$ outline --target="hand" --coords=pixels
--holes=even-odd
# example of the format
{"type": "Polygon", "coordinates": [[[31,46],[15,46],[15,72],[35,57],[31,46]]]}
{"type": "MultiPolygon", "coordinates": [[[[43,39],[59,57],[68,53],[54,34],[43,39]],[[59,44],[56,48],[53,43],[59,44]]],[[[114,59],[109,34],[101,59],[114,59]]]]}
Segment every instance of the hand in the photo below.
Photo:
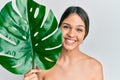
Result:
{"type": "Polygon", "coordinates": [[[24,80],[39,80],[38,75],[39,72],[40,74],[41,70],[37,69],[33,69],[31,70],[26,74],[24,76],[24,80]]]}

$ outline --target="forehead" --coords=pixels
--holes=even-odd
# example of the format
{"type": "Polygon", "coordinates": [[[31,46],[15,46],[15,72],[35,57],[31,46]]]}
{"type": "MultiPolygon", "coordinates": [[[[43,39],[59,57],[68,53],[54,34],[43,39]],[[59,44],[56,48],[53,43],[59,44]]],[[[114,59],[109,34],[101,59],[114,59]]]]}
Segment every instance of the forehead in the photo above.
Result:
{"type": "Polygon", "coordinates": [[[72,25],[81,25],[85,26],[85,25],[83,21],[79,15],[75,13],[71,13],[73,14],[70,14],[67,18],[63,20],[63,23],[66,23],[72,25]]]}

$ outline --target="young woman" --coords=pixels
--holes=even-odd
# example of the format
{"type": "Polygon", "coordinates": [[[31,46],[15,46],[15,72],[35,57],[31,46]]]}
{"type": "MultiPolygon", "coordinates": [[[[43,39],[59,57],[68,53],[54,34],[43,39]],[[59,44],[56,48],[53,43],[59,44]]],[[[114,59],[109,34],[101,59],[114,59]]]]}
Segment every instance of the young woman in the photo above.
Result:
{"type": "Polygon", "coordinates": [[[46,70],[34,69],[29,72],[25,75],[24,80],[103,80],[103,75],[102,66],[100,62],[99,62],[95,59],[85,54],[82,51],[81,52],[79,47],[80,45],[84,40],[88,34],[89,30],[89,19],[87,13],[81,8],[77,6],[72,6],[68,8],[67,8],[65,12],[63,14],[60,21],[59,27],[61,28],[63,36],[63,46],[62,51],[58,60],[55,66],[52,68],[48,70],[46,70]]]}

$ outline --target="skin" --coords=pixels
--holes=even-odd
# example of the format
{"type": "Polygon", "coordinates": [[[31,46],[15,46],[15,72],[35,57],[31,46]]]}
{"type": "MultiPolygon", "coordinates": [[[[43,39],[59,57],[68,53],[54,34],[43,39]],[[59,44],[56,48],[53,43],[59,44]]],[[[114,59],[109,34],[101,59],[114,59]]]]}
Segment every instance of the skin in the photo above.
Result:
{"type": "Polygon", "coordinates": [[[62,31],[63,37],[63,48],[60,56],[55,66],[49,70],[45,70],[35,69],[31,70],[30,72],[25,75],[24,80],[103,80],[103,76],[102,67],[101,63],[99,62],[95,59],[87,55],[82,52],[81,52],[79,47],[82,43],[84,39],[85,33],[85,25],[81,18],[76,13],[72,13],[74,14],[71,14],[62,22],[61,27],[60,25],[62,31]]]}

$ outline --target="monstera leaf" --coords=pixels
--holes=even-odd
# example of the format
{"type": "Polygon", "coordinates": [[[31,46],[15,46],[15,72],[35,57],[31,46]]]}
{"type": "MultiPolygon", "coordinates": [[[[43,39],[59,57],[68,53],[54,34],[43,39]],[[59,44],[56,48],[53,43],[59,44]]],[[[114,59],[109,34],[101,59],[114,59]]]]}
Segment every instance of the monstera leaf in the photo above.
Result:
{"type": "Polygon", "coordinates": [[[45,69],[49,69],[54,66],[56,62],[61,51],[62,46],[61,45],[62,41],[62,37],[61,30],[57,27],[58,25],[57,21],[52,11],[50,10],[47,17],[45,17],[46,15],[46,7],[42,5],[41,5],[36,2],[32,0],[16,0],[15,6],[13,8],[12,1],[8,2],[3,8],[0,13],[0,63],[4,68],[13,73],[18,74],[24,74],[30,70],[30,69],[38,67],[38,68],[45,69]]]}

